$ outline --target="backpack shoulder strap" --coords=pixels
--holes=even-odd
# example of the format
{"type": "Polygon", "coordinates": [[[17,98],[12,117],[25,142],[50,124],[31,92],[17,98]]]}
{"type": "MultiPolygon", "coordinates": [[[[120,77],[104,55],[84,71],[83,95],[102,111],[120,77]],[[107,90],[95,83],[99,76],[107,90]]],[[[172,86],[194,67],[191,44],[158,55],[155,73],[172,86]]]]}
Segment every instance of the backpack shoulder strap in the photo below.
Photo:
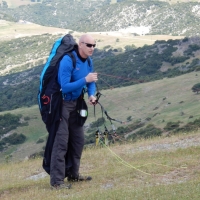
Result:
{"type": "Polygon", "coordinates": [[[88,56],[87,61],[89,66],[92,67],[91,58],[89,57],[88,56]]]}
{"type": "Polygon", "coordinates": [[[67,53],[67,54],[72,60],[73,64],[73,68],[76,68],[76,59],[73,53],[71,52],[67,53]]]}
{"type": "MultiPolygon", "coordinates": [[[[73,53],[71,52],[67,53],[67,54],[72,60],[73,64],[73,68],[76,68],[76,59],[73,53]]],[[[91,65],[91,58],[89,57],[88,56],[87,61],[89,66],[91,67],[92,63],[91,65]]]]}

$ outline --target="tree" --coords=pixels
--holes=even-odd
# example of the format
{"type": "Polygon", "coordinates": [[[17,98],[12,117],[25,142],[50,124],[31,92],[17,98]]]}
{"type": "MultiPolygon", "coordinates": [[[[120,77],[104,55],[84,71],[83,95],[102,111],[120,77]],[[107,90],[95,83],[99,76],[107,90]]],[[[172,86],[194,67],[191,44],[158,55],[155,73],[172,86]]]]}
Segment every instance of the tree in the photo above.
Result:
{"type": "Polygon", "coordinates": [[[127,119],[127,121],[131,121],[132,120],[132,116],[128,116],[127,119]]]}
{"type": "Polygon", "coordinates": [[[198,93],[200,90],[200,83],[195,84],[192,88],[191,88],[194,93],[195,91],[198,95],[198,93]]]}
{"type": "Polygon", "coordinates": [[[8,5],[6,1],[2,1],[2,7],[4,8],[8,8],[8,5]]]}
{"type": "Polygon", "coordinates": [[[127,45],[124,47],[126,52],[129,51],[134,50],[132,49],[136,49],[136,47],[133,43],[132,45],[127,45]]]}

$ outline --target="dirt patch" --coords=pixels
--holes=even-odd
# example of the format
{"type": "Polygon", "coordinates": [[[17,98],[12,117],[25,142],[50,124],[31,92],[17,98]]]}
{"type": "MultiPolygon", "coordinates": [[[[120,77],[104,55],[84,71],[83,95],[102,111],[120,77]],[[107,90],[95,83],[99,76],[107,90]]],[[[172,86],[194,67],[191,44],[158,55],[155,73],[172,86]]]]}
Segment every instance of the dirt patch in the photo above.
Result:
{"type": "Polygon", "coordinates": [[[38,2],[33,2],[30,0],[6,0],[7,3],[9,8],[13,8],[18,7],[22,5],[26,5],[31,4],[29,5],[35,4],[38,2]]]}
{"type": "Polygon", "coordinates": [[[187,148],[193,146],[200,146],[200,137],[196,135],[197,136],[193,136],[186,138],[182,138],[176,139],[176,140],[172,142],[170,141],[155,143],[149,145],[143,146],[135,147],[131,149],[130,150],[131,153],[139,152],[144,151],[169,151],[183,148],[187,148]]]}

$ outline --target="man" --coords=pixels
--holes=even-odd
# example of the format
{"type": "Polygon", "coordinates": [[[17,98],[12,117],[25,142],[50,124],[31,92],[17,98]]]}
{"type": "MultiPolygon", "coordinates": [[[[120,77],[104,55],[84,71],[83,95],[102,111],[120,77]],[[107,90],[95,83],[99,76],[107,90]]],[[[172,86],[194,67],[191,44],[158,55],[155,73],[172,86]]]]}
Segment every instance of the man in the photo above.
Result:
{"type": "Polygon", "coordinates": [[[94,95],[95,93],[95,83],[98,79],[97,78],[97,73],[94,73],[93,70],[92,61],[88,61],[89,58],[93,53],[95,45],[95,41],[91,35],[85,34],[80,37],[78,45],[78,49],[72,52],[76,59],[76,66],[74,70],[73,66],[73,62],[71,58],[66,54],[60,62],[58,74],[58,81],[61,86],[63,97],[62,113],[62,117],[56,134],[52,151],[50,169],[50,183],[53,189],[65,188],[69,188],[69,185],[64,185],[64,179],[66,176],[66,165],[69,166],[67,173],[68,181],[80,181],[89,180],[93,179],[90,176],[86,177],[79,175],[80,160],[84,144],[84,136],[83,127],[78,124],[76,118],[77,114],[76,107],[78,97],[81,95],[83,87],[87,85],[88,96],[90,104],[94,104],[96,99],[94,95]],[[69,158],[69,163],[65,163],[65,157],[69,158]]]}

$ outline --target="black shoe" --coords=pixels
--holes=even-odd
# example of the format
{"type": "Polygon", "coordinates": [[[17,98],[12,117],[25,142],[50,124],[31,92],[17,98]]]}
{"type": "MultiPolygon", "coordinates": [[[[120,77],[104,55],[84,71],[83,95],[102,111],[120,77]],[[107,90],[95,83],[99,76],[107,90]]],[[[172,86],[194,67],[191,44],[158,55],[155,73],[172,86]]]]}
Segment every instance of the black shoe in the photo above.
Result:
{"type": "Polygon", "coordinates": [[[83,176],[79,174],[78,177],[69,176],[68,179],[68,181],[76,182],[81,181],[88,181],[92,180],[92,177],[90,176],[83,176]]]}
{"type": "Polygon", "coordinates": [[[51,185],[51,189],[54,190],[66,189],[70,189],[71,188],[71,184],[63,184],[65,183],[61,184],[51,185]]]}

